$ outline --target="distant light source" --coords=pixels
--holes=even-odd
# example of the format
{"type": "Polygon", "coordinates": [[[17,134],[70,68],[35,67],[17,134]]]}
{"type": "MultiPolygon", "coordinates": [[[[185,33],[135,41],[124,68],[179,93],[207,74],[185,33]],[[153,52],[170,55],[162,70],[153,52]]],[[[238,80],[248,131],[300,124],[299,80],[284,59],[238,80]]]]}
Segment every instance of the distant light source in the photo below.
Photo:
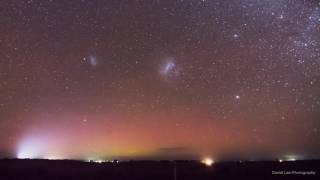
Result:
{"type": "Polygon", "coordinates": [[[286,161],[296,161],[298,157],[299,156],[293,155],[287,155],[285,158],[286,161]]]}
{"type": "Polygon", "coordinates": [[[96,163],[102,163],[104,161],[100,160],[95,160],[96,163]]]}
{"type": "Polygon", "coordinates": [[[42,159],[49,155],[50,152],[49,152],[52,146],[51,142],[49,143],[48,144],[49,137],[45,136],[47,135],[40,136],[36,136],[32,135],[29,136],[24,136],[17,145],[17,152],[16,157],[19,159],[42,159]]]}
{"type": "Polygon", "coordinates": [[[19,148],[17,155],[17,158],[20,159],[32,159],[39,158],[39,153],[35,148],[28,144],[25,145],[19,148]]]}
{"type": "Polygon", "coordinates": [[[294,158],[289,158],[288,161],[296,161],[296,159],[294,158]]]}
{"type": "Polygon", "coordinates": [[[205,164],[207,166],[213,166],[211,165],[215,162],[211,159],[209,158],[203,158],[205,159],[201,160],[201,163],[205,164]]]}
{"type": "Polygon", "coordinates": [[[32,159],[36,157],[32,152],[28,152],[22,151],[23,152],[18,152],[17,157],[19,159],[32,159]]]}
{"type": "Polygon", "coordinates": [[[48,155],[50,156],[45,156],[44,159],[52,160],[56,160],[63,159],[61,157],[54,155],[48,155]]]}
{"type": "Polygon", "coordinates": [[[295,155],[289,155],[285,156],[282,158],[277,160],[280,162],[291,161],[297,161],[295,160],[299,159],[299,157],[295,155]]]}

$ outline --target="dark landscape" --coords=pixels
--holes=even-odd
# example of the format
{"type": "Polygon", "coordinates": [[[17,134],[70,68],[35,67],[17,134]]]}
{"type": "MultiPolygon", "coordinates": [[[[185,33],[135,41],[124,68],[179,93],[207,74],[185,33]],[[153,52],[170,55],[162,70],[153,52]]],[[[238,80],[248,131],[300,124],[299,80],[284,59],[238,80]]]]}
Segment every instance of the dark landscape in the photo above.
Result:
{"type": "Polygon", "coordinates": [[[207,166],[197,161],[130,161],[114,163],[110,162],[106,163],[100,163],[65,160],[31,160],[5,159],[0,161],[0,179],[44,179],[48,180],[73,179],[81,180],[104,179],[116,179],[145,180],[149,179],[156,180],[171,180],[175,179],[175,165],[176,167],[176,179],[181,179],[185,180],[194,179],[255,179],[319,179],[318,173],[320,169],[320,160],[312,161],[288,161],[284,162],[272,161],[248,162],[217,162],[211,166],[207,166]],[[283,172],[288,174],[274,174],[283,172]]]}

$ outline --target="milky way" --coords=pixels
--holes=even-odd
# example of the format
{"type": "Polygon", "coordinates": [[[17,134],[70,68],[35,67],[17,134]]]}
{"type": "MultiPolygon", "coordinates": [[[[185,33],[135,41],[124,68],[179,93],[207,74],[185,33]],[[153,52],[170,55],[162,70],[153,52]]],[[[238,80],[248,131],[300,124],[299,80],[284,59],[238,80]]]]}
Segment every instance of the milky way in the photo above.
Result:
{"type": "Polygon", "coordinates": [[[305,0],[231,0],[130,1],[74,0],[28,1],[13,0],[0,2],[0,157],[61,158],[116,158],[133,159],[137,158],[166,159],[211,157],[216,158],[271,158],[292,155],[304,158],[319,156],[320,148],[320,5],[319,1],[305,0]]]}

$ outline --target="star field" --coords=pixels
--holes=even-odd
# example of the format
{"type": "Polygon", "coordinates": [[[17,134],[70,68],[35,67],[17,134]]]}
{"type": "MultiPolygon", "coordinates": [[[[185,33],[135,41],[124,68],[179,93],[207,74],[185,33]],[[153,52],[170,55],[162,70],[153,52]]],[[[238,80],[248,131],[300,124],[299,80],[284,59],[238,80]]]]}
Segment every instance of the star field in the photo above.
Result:
{"type": "Polygon", "coordinates": [[[319,157],[320,99],[320,2],[315,0],[190,0],[168,1],[164,0],[146,1],[55,0],[45,1],[32,0],[24,1],[0,1],[0,157],[16,157],[19,153],[26,157],[96,158],[103,157],[137,158],[144,157],[157,159],[161,158],[234,157],[277,157],[292,154],[303,157],[319,157]]]}

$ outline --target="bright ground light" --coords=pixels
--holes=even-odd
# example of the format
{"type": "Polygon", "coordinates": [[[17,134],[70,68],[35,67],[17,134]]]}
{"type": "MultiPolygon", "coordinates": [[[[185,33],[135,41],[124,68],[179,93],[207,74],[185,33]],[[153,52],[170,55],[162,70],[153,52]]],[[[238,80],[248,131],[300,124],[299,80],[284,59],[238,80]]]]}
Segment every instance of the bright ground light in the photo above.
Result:
{"type": "Polygon", "coordinates": [[[38,151],[37,151],[35,146],[31,144],[23,144],[19,149],[17,153],[17,158],[22,159],[33,159],[38,157],[38,151]]]}
{"type": "Polygon", "coordinates": [[[205,158],[200,162],[206,165],[207,166],[213,166],[211,165],[215,162],[210,158],[205,158]]]}

